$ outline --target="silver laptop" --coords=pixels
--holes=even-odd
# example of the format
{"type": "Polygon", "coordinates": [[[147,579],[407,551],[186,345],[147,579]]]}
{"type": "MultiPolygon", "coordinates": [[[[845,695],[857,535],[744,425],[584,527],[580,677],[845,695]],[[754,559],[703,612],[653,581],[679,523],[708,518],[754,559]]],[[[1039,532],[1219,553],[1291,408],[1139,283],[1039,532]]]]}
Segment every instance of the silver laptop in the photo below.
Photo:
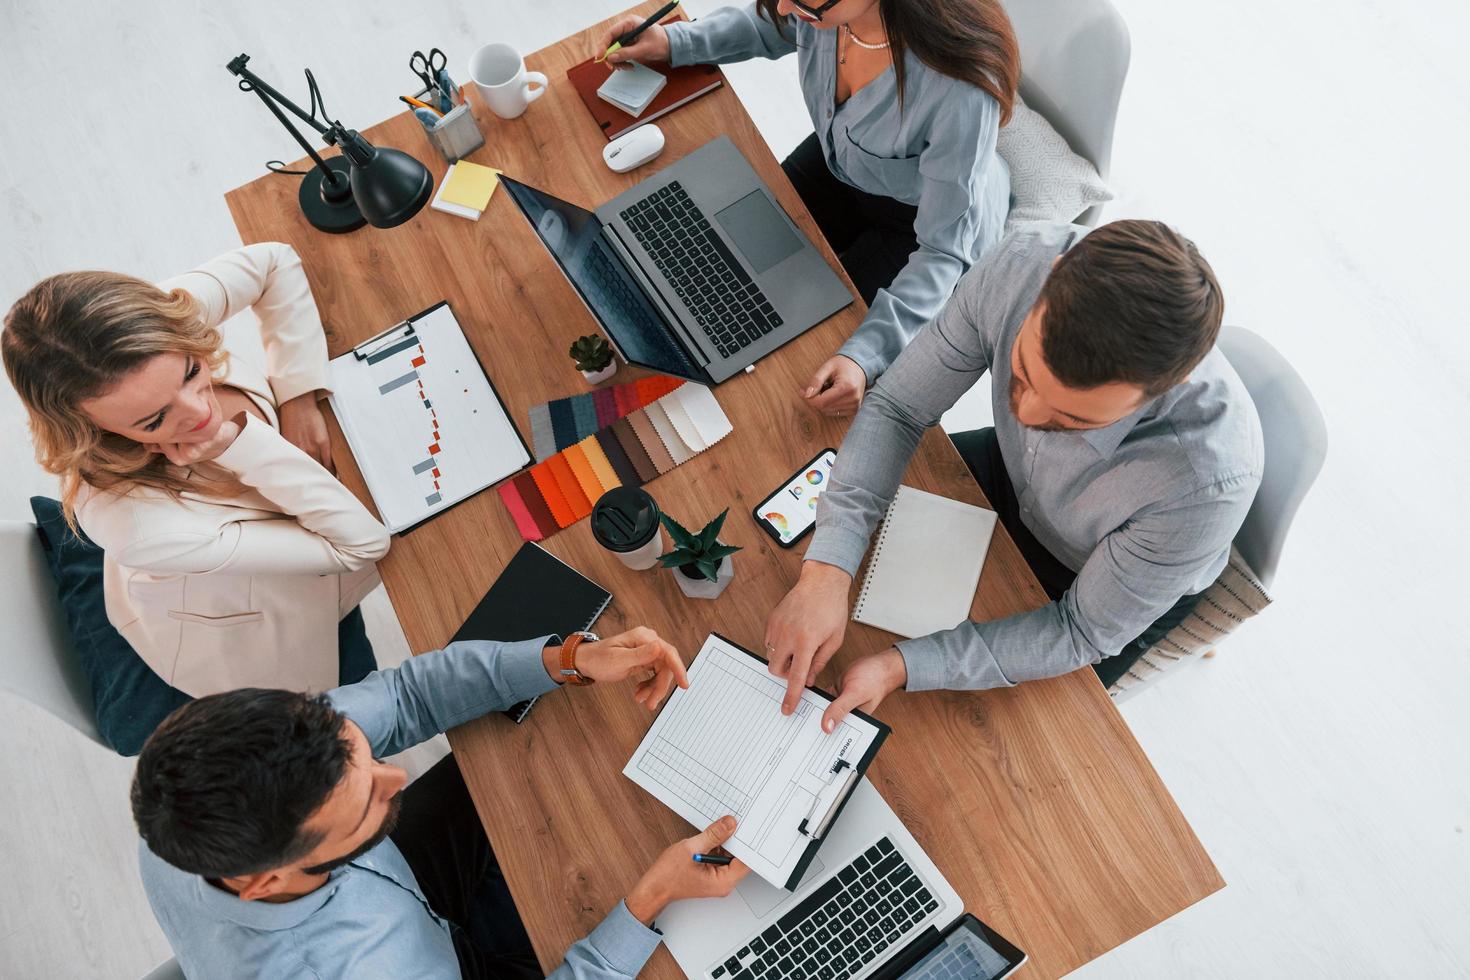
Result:
{"type": "Polygon", "coordinates": [[[515,180],[501,177],[504,185],[625,360],[707,385],[723,382],[852,302],[852,295],[814,247],[778,205],[773,194],[727,137],[719,137],[591,212],[515,180]]]}
{"type": "Polygon", "coordinates": [[[1025,962],[1025,953],[964,910],[959,896],[872,785],[864,778],[857,786],[799,886],[791,893],[750,875],[726,898],[690,900],[672,904],[657,920],[665,942],[686,976],[700,980],[877,980],[1000,980],[1025,962]]]}

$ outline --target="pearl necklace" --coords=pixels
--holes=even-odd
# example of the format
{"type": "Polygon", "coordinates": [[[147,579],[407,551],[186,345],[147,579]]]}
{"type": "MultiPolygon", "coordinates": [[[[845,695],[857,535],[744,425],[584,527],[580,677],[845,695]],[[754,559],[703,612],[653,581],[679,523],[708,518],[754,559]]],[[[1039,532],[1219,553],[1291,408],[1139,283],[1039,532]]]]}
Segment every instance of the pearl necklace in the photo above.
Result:
{"type": "Polygon", "coordinates": [[[857,37],[845,23],[841,28],[841,32],[839,36],[839,63],[845,65],[847,59],[845,45],[840,42],[850,40],[859,47],[870,51],[886,49],[890,46],[888,41],[876,44],[866,42],[857,37]]]}
{"type": "Polygon", "coordinates": [[[844,24],[842,29],[846,37],[861,48],[868,50],[882,50],[890,46],[888,41],[876,44],[863,41],[853,33],[848,25],[844,24]]]}

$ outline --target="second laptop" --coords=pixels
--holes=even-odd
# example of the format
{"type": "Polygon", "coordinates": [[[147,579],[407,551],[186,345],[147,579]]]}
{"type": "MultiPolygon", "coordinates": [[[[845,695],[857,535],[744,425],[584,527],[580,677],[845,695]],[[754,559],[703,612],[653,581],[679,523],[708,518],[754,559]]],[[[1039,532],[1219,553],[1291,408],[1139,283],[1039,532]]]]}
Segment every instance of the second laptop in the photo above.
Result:
{"type": "Polygon", "coordinates": [[[774,195],[727,137],[719,137],[591,212],[507,177],[502,182],[623,357],[630,362],[705,384],[723,382],[852,302],[852,295],[817,250],[776,203],[774,195]]]}

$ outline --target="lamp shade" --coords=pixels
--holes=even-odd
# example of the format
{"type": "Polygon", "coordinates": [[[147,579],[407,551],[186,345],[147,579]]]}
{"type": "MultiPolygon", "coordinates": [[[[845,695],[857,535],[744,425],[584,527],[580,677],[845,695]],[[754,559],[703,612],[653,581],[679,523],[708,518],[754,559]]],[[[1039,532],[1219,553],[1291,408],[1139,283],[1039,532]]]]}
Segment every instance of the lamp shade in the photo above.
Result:
{"type": "Polygon", "coordinates": [[[432,196],[433,180],[427,168],[410,155],[396,149],[374,147],[358,135],[355,146],[343,148],[351,164],[349,178],[355,203],[366,221],[375,227],[388,228],[402,224],[419,212],[432,196]]]}

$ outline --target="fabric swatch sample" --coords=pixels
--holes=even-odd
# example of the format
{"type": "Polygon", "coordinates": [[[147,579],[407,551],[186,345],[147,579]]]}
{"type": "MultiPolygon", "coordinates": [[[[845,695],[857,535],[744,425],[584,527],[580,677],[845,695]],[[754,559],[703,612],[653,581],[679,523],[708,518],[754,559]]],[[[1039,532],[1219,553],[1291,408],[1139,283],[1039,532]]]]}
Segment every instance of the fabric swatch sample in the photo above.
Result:
{"type": "Polygon", "coordinates": [[[639,484],[648,482],[659,476],[659,471],[627,417],[616,422],[611,428],[628,459],[639,475],[639,484]]]}
{"type": "Polygon", "coordinates": [[[505,481],[498,489],[520,533],[525,540],[532,541],[541,540],[545,535],[531,515],[514,481],[505,481]]]}
{"type": "Polygon", "coordinates": [[[637,435],[640,442],[652,461],[659,475],[673,469],[674,461],[645,412],[639,411],[627,417],[627,421],[637,435]]]}
{"type": "Polygon", "coordinates": [[[700,434],[676,393],[671,393],[655,403],[663,409],[684,443],[695,453],[705,450],[709,445],[700,434]]]}
{"type": "Polygon", "coordinates": [[[545,461],[532,467],[529,471],[540,493],[551,513],[558,528],[565,528],[576,521],[554,475],[545,461]]]}
{"type": "Polygon", "coordinates": [[[559,526],[539,488],[529,471],[524,471],[512,481],[531,519],[539,529],[544,537],[556,532],[559,526]]]}
{"type": "Polygon", "coordinates": [[[595,434],[578,444],[586,458],[604,492],[622,485],[624,481],[619,478],[595,434]]]}
{"type": "Polygon", "coordinates": [[[571,513],[573,522],[590,514],[593,505],[581,488],[565,456],[560,453],[548,459],[545,464],[553,475],[571,513]]]}
{"type": "Polygon", "coordinates": [[[687,446],[677,433],[660,403],[656,401],[644,410],[657,433],[672,457],[676,466],[681,465],[693,457],[694,451],[687,446]]]}
{"type": "Polygon", "coordinates": [[[587,498],[594,506],[597,500],[602,496],[604,489],[586,456],[580,442],[563,451],[563,455],[587,498]]]}
{"type": "Polygon", "coordinates": [[[600,427],[598,423],[594,398],[590,395],[586,397],[570,399],[578,441],[594,432],[600,427]]]}
{"type": "Polygon", "coordinates": [[[719,405],[712,391],[701,385],[688,384],[678,392],[679,401],[700,433],[707,445],[713,445],[733,430],[733,426],[719,405]]]}
{"type": "MultiPolygon", "coordinates": [[[[558,448],[576,441],[576,421],[569,400],[564,399],[548,403],[555,439],[554,445],[558,448]]],[[[546,454],[546,458],[555,453],[554,449],[546,454]]]]}
{"type": "Polygon", "coordinates": [[[630,382],[599,388],[589,392],[558,399],[530,407],[530,413],[533,451],[537,461],[542,461],[653,402],[684,385],[684,380],[656,375],[630,382]]]}
{"type": "Polygon", "coordinates": [[[597,433],[594,437],[621,483],[630,486],[638,486],[645,482],[640,475],[611,427],[597,433]]]}
{"type": "Polygon", "coordinates": [[[642,486],[691,458],[731,432],[732,426],[710,390],[702,386],[654,377],[536,406],[531,411],[533,437],[543,449],[549,437],[554,445],[591,426],[592,430],[567,443],[498,488],[520,534],[527,540],[540,540],[589,515],[600,496],[617,486],[642,486]],[[616,416],[610,425],[600,423],[616,416]]]}

